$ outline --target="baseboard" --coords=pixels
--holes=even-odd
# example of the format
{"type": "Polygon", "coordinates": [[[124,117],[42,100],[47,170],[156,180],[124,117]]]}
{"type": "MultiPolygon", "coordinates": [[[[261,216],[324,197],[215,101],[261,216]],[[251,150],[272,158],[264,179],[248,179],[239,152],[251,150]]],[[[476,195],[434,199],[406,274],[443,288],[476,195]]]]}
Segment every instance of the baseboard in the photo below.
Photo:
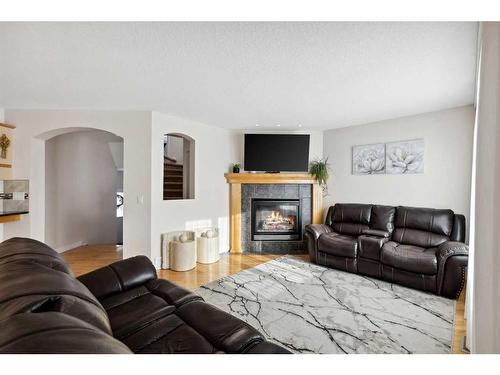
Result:
{"type": "Polygon", "coordinates": [[[78,247],[87,245],[87,243],[83,241],[78,241],[76,242],[71,244],[65,245],[55,248],[55,250],[59,253],[61,253],[78,247]]]}

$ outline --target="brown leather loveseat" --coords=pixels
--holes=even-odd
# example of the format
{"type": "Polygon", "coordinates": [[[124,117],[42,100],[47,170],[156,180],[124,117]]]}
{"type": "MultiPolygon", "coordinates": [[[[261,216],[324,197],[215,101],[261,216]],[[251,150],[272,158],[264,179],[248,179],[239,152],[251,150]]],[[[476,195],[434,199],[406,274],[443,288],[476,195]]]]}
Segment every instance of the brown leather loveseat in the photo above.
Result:
{"type": "Polygon", "coordinates": [[[117,262],[76,279],[67,264],[59,254],[43,243],[25,238],[14,238],[0,244],[0,353],[212,353],[288,353],[286,349],[265,340],[259,332],[245,322],[206,303],[197,295],[166,280],[156,278],[156,270],[147,257],[140,256],[117,262]]]}
{"type": "Polygon", "coordinates": [[[397,207],[365,204],[339,204],[329,207],[325,224],[313,224],[306,226],[305,233],[310,258],[312,262],[329,267],[379,278],[391,282],[437,294],[450,298],[458,298],[465,284],[468,258],[468,247],[465,243],[465,217],[446,209],[417,208],[401,206],[397,207]]]}

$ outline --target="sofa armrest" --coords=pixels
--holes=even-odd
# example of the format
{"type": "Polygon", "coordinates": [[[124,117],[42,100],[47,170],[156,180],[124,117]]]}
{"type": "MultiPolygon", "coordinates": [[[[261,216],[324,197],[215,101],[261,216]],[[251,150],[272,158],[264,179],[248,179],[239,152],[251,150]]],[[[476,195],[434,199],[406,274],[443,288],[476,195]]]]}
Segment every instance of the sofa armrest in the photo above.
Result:
{"type": "Polygon", "coordinates": [[[437,289],[438,294],[450,298],[458,298],[465,284],[466,278],[466,272],[468,260],[468,247],[465,243],[453,241],[447,241],[439,246],[436,254],[438,262],[437,289]]]}
{"type": "Polygon", "coordinates": [[[109,295],[125,291],[144,284],[157,278],[156,270],[150,260],[145,256],[137,256],[120,261],[114,263],[78,277],[78,280],[84,284],[92,293],[96,298],[101,299],[109,295]]]}
{"type": "Polygon", "coordinates": [[[323,234],[333,232],[333,229],[329,225],[321,224],[310,224],[305,227],[304,237],[305,236],[307,242],[307,246],[310,259],[310,262],[317,263],[317,245],[319,237],[323,234]]]}
{"type": "Polygon", "coordinates": [[[385,238],[389,238],[390,236],[390,232],[381,230],[371,229],[364,229],[362,232],[363,234],[373,236],[385,238]]]}
{"type": "Polygon", "coordinates": [[[329,233],[333,231],[331,227],[327,225],[323,224],[310,224],[305,227],[305,233],[309,234],[317,241],[320,235],[325,233],[329,233]]]}

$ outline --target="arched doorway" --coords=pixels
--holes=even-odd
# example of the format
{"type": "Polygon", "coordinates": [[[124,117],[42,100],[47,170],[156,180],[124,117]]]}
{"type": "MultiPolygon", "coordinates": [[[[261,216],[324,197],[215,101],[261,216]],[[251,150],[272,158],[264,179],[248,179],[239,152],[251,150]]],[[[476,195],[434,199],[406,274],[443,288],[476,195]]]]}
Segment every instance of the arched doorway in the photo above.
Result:
{"type": "Polygon", "coordinates": [[[32,229],[40,232],[39,238],[60,252],[84,245],[116,245],[122,243],[123,207],[118,205],[118,194],[123,197],[123,178],[124,174],[123,147],[123,138],[113,133],[101,129],[76,127],[52,130],[36,136],[33,142],[38,150],[33,156],[44,160],[33,160],[36,170],[34,182],[38,185],[32,229]]]}

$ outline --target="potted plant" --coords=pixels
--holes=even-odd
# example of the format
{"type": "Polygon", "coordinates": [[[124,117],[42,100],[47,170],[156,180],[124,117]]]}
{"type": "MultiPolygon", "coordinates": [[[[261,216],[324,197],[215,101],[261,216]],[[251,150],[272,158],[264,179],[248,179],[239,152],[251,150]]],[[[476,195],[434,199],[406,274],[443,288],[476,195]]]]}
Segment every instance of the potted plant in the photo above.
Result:
{"type": "Polygon", "coordinates": [[[8,158],[7,157],[7,150],[10,145],[10,140],[5,133],[0,138],[0,157],[4,159],[8,158]]]}
{"type": "Polygon", "coordinates": [[[240,171],[240,165],[239,163],[235,163],[234,165],[233,163],[233,173],[239,173],[240,171]]]}
{"type": "Polygon", "coordinates": [[[309,172],[318,182],[323,192],[323,196],[328,195],[328,191],[327,180],[328,182],[330,168],[328,162],[328,157],[323,159],[318,159],[310,163],[310,167],[309,172]]]}

